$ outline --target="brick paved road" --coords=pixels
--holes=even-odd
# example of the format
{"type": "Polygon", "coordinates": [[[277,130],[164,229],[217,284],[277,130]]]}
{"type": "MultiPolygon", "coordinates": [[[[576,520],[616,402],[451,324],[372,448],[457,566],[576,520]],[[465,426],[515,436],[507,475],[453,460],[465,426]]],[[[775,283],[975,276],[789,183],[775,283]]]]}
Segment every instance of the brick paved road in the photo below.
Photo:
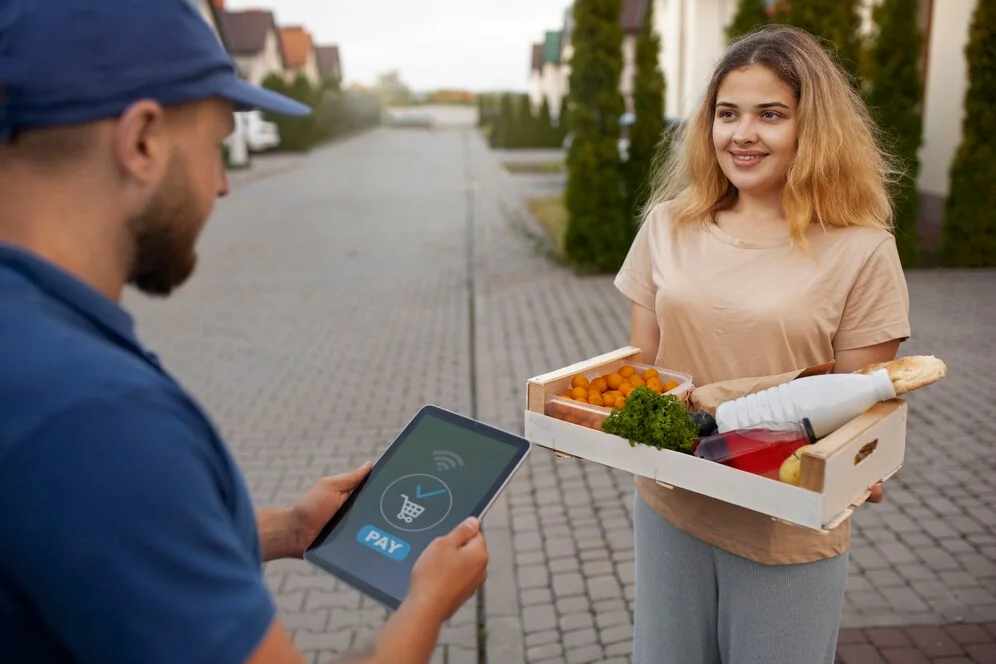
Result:
{"type": "MultiPolygon", "coordinates": [[[[381,131],[354,138],[306,157],[295,168],[248,181],[220,206],[201,244],[202,265],[196,279],[166,303],[128,295],[143,337],[210,409],[233,446],[260,504],[287,504],[319,477],[376,456],[420,405],[430,402],[471,413],[470,306],[465,238],[468,184],[473,192],[477,413],[482,419],[521,432],[525,378],[625,344],[627,308],[606,277],[579,278],[545,260],[519,203],[519,178],[508,177],[479,140],[456,132],[381,131]]],[[[908,466],[887,486],[888,502],[859,512],[844,620],[845,627],[996,621],[996,468],[993,455],[996,409],[996,272],[910,273],[915,338],[904,352],[940,354],[953,372],[948,381],[912,398],[908,466]]],[[[561,460],[537,451],[486,520],[493,561],[484,593],[488,663],[629,661],[632,616],[631,476],[592,464],[561,460]]],[[[266,574],[297,642],[316,661],[326,661],[371,633],[385,618],[374,604],[296,561],[269,565],[266,574]]],[[[477,662],[476,607],[466,606],[446,628],[436,662],[477,662]]],[[[872,638],[864,632],[846,632],[843,639],[872,638]]]]}

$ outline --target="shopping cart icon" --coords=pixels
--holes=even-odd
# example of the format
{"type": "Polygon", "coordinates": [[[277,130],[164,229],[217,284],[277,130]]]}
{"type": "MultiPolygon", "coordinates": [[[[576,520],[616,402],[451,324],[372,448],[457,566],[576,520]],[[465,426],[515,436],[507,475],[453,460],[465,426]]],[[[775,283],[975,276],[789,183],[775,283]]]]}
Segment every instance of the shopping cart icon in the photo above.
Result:
{"type": "Polygon", "coordinates": [[[408,496],[402,493],[401,496],[404,500],[401,510],[397,518],[404,521],[409,524],[424,512],[425,507],[410,501],[408,496]]]}

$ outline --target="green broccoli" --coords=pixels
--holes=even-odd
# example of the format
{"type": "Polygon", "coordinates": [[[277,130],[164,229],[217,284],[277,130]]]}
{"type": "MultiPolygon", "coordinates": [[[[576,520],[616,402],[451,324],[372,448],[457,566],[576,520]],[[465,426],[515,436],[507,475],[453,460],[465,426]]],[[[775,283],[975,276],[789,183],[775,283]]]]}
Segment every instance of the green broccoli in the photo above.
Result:
{"type": "Polygon", "coordinates": [[[634,448],[637,443],[660,449],[668,449],[691,454],[693,445],[698,438],[700,428],[683,403],[673,395],[660,395],[644,385],[632,391],[622,408],[614,408],[602,425],[602,431],[626,438],[634,448]]]}

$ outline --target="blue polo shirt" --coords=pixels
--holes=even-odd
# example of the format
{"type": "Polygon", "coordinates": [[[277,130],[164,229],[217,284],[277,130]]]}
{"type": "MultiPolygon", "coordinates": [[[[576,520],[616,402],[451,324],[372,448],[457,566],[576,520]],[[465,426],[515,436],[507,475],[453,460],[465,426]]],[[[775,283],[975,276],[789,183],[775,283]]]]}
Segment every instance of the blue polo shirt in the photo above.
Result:
{"type": "Polygon", "coordinates": [[[250,495],[232,457],[204,413],[137,340],[130,316],[116,303],[60,269],[24,251],[0,243],[0,660],[5,662],[184,663],[233,663],[246,661],[267,631],[276,611],[262,577],[260,544],[250,495]]]}

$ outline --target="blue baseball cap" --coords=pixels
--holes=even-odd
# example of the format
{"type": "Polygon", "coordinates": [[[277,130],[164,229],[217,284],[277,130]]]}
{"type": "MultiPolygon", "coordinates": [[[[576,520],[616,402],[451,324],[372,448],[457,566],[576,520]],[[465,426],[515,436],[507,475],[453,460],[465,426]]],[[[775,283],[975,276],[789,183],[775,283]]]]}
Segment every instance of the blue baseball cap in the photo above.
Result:
{"type": "Polygon", "coordinates": [[[289,116],[308,116],[311,108],[289,98],[251,84],[240,78],[223,44],[191,0],[0,0],[0,141],[8,140],[15,130],[84,123],[118,116],[137,100],[152,99],[165,106],[215,97],[230,100],[237,111],[258,109],[289,116]]]}

